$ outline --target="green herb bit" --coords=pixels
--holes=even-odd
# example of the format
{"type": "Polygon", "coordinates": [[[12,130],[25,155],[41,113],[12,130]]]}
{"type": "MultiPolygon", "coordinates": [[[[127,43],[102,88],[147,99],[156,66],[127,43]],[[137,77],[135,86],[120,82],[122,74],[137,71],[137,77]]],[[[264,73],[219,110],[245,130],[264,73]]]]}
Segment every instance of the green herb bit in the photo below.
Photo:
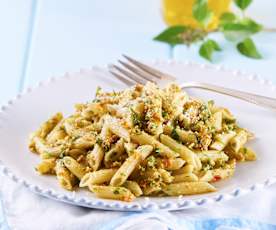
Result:
{"type": "Polygon", "coordinates": [[[171,137],[176,140],[179,141],[180,139],[180,138],[175,128],[174,128],[171,133],[171,137]]]}
{"type": "Polygon", "coordinates": [[[200,47],[199,52],[200,56],[210,61],[212,60],[213,53],[216,51],[221,51],[221,49],[217,43],[217,42],[211,39],[209,39],[203,43],[200,47]]]}
{"type": "Polygon", "coordinates": [[[160,155],[161,152],[159,148],[155,148],[154,151],[154,152],[156,155],[160,155]]]}
{"type": "Polygon", "coordinates": [[[103,142],[103,141],[99,136],[96,140],[96,143],[101,146],[103,142]]]}
{"type": "Polygon", "coordinates": [[[113,190],[113,194],[116,194],[114,195],[120,194],[120,189],[121,188],[117,187],[113,190]]]}
{"type": "Polygon", "coordinates": [[[148,166],[152,168],[155,167],[156,162],[156,158],[153,156],[151,156],[147,158],[147,162],[148,166]]]}
{"type": "Polygon", "coordinates": [[[143,123],[142,118],[138,115],[140,114],[137,114],[131,107],[131,119],[133,123],[134,126],[139,126],[137,127],[141,128],[143,127],[143,123]]]}

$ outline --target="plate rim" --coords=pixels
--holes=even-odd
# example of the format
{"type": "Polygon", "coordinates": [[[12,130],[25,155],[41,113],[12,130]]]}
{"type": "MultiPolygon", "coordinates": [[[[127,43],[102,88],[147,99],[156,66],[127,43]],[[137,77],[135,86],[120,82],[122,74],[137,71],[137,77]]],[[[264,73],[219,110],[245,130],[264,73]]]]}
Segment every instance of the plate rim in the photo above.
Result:
{"type": "MultiPolygon", "coordinates": [[[[150,200],[151,199],[145,196],[145,204],[141,204],[137,202],[125,202],[113,200],[108,200],[97,198],[94,201],[88,198],[79,198],[75,197],[75,192],[72,192],[71,195],[63,194],[52,189],[44,189],[37,185],[28,182],[28,179],[24,179],[12,172],[13,171],[0,160],[0,172],[18,184],[22,185],[29,190],[35,193],[51,199],[85,207],[108,210],[133,211],[165,210],[170,211],[179,210],[203,206],[213,203],[217,203],[226,200],[230,200],[257,190],[259,190],[276,183],[276,175],[272,175],[262,182],[256,183],[247,187],[238,187],[231,191],[222,193],[218,191],[216,195],[210,197],[191,199],[188,197],[179,196],[177,201],[165,201],[160,204],[150,200]]],[[[272,91],[276,92],[276,85],[270,80],[264,78],[258,74],[251,73],[244,71],[232,69],[221,65],[201,64],[196,62],[185,60],[181,61],[168,59],[169,60],[156,60],[148,62],[153,65],[181,65],[185,67],[188,66],[196,66],[202,69],[210,69],[219,72],[228,72],[234,76],[257,82],[258,84],[270,86],[272,91]]],[[[5,113],[5,110],[21,99],[25,95],[29,94],[34,90],[53,84],[57,80],[63,80],[71,78],[77,78],[79,74],[92,71],[106,70],[107,65],[103,66],[93,66],[90,68],[80,68],[79,71],[75,72],[66,73],[58,77],[51,77],[45,80],[40,81],[32,87],[26,88],[22,93],[18,93],[14,98],[10,99],[7,103],[2,105],[0,109],[0,114],[5,113]]]]}

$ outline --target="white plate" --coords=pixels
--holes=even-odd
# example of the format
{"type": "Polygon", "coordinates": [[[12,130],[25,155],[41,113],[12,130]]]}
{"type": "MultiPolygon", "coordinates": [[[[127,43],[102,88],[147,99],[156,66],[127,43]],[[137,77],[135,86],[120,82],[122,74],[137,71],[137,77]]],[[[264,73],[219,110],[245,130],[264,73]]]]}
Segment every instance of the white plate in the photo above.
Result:
{"type": "MultiPolygon", "coordinates": [[[[239,164],[233,178],[217,183],[218,192],[214,193],[181,197],[148,198],[142,197],[130,203],[96,198],[93,194],[85,190],[81,190],[74,192],[69,192],[60,188],[54,176],[39,176],[34,169],[39,160],[38,156],[29,152],[27,146],[27,138],[30,132],[34,130],[53,113],[61,111],[68,115],[73,112],[73,104],[88,101],[94,97],[96,86],[100,86],[105,90],[121,89],[125,86],[113,78],[103,69],[95,68],[89,70],[83,70],[77,73],[69,74],[57,79],[53,78],[47,82],[40,84],[36,87],[28,90],[23,94],[12,100],[5,106],[3,106],[0,115],[0,158],[2,162],[1,170],[15,181],[21,183],[32,191],[47,197],[72,204],[94,208],[126,211],[133,210],[137,211],[154,209],[173,210],[185,209],[230,199],[276,182],[276,169],[275,165],[276,159],[275,147],[276,113],[258,107],[239,100],[206,91],[191,89],[189,93],[207,100],[214,99],[217,104],[227,107],[235,114],[241,126],[246,127],[255,133],[258,138],[250,144],[258,155],[258,161],[239,164]]],[[[178,77],[179,82],[188,81],[210,82],[215,84],[270,96],[276,97],[275,87],[271,83],[253,75],[248,75],[238,72],[228,71],[221,67],[215,67],[190,63],[162,62],[154,62],[155,66],[178,77]]]]}

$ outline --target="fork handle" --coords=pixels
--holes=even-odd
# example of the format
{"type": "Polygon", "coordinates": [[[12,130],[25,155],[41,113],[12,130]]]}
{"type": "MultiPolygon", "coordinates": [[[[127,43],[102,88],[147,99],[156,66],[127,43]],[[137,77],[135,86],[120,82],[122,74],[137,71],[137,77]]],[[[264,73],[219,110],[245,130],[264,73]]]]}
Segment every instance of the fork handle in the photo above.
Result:
{"type": "Polygon", "coordinates": [[[187,88],[198,88],[215,92],[219,93],[233,97],[258,105],[263,107],[272,109],[276,110],[276,99],[274,98],[258,95],[237,90],[227,88],[213,85],[212,84],[202,83],[192,82],[190,83],[184,83],[181,87],[182,89],[187,88]]]}

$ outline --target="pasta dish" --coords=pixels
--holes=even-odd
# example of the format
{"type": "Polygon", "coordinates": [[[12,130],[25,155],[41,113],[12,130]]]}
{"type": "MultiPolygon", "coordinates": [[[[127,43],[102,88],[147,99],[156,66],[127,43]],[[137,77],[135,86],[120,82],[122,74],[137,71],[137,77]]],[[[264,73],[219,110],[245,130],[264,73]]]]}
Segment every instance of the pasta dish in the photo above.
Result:
{"type": "Polygon", "coordinates": [[[213,183],[233,176],[237,162],[256,160],[256,155],[251,149],[245,146],[246,142],[253,138],[253,134],[238,125],[235,118],[228,109],[216,106],[213,101],[206,102],[190,97],[176,84],[170,84],[164,88],[160,88],[151,82],[144,85],[136,85],[123,91],[105,92],[98,88],[94,99],[89,102],[75,105],[75,111],[70,117],[64,117],[60,112],[54,115],[29,136],[29,150],[40,155],[41,161],[35,168],[41,174],[51,174],[55,175],[61,187],[67,190],[74,190],[80,187],[86,187],[97,196],[103,198],[131,201],[136,197],[143,196],[172,196],[197,194],[217,191],[213,183]]]}

